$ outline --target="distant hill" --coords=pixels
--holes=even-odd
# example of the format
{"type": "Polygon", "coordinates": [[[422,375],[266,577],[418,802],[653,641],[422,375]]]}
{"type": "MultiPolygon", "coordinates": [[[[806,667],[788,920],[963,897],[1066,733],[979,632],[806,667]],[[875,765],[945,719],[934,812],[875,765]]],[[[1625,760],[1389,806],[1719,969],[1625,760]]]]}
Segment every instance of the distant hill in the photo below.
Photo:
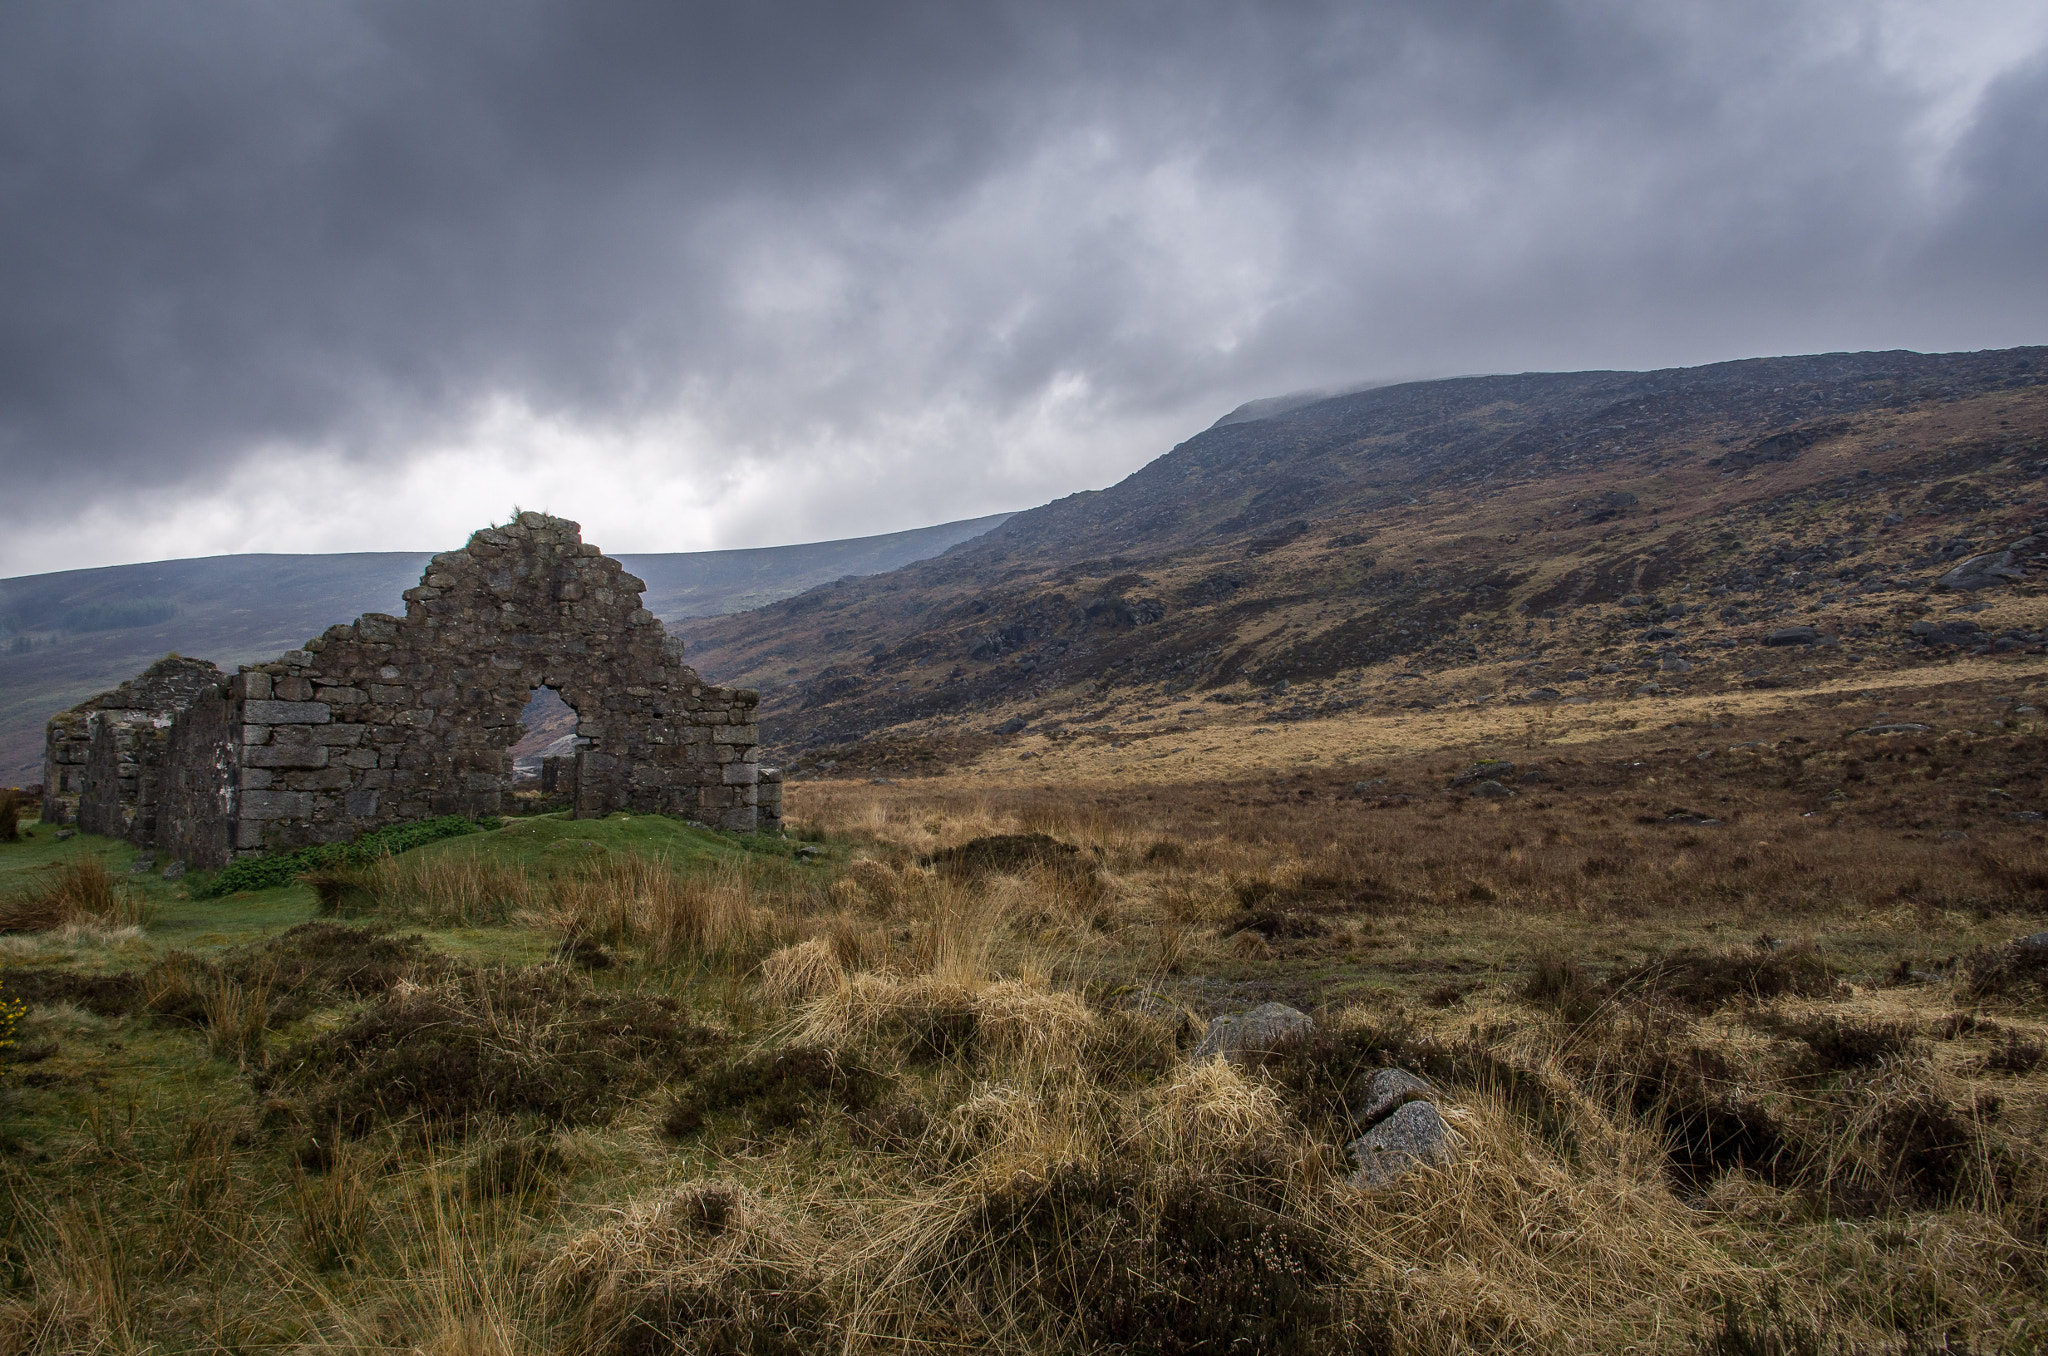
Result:
{"type": "MultiPolygon", "coordinates": [[[[40,777],[43,723],[56,712],[118,684],[171,650],[227,666],[271,658],[331,626],[370,611],[401,612],[401,593],[418,582],[430,552],[385,552],[318,555],[245,554],[59,572],[0,580],[0,785],[33,782],[40,777]]],[[[623,555],[625,567],[647,581],[646,605],[666,621],[721,615],[761,605],[840,578],[884,572],[933,555],[1000,525],[1009,515],[1001,514],[896,533],[830,542],[742,550],[623,555]]]]}
{"type": "Polygon", "coordinates": [[[1942,653],[1909,625],[1955,607],[1957,632],[2019,654],[2041,649],[2048,517],[2041,450],[2048,433],[2048,348],[1951,354],[1851,353],[1745,360],[1695,368],[1467,377],[1249,403],[1113,486],[1032,509],[943,557],[797,595],[739,618],[697,618],[681,629],[707,678],[761,688],[764,742],[783,760],[809,750],[850,749],[881,733],[970,745],[1018,725],[1100,724],[1111,701],[1262,700],[1291,713],[1369,699],[1434,704],[1454,690],[1470,700],[1570,700],[1651,685],[1799,684],[1851,661],[1846,641],[1780,673],[1752,657],[1768,628],[1801,623],[1860,641],[1859,663],[1917,663],[1942,653]],[[1963,594],[1934,585],[1959,562],[2009,550],[2022,579],[1963,594]]]}

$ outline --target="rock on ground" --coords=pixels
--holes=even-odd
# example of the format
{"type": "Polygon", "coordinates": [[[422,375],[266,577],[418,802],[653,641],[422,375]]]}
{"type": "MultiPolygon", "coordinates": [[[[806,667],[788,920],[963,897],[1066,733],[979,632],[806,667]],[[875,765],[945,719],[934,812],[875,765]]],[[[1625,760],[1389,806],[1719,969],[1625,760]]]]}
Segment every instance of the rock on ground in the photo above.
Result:
{"type": "Polygon", "coordinates": [[[1273,1051],[1305,1037],[1314,1026],[1308,1015],[1286,1005],[1268,1001],[1243,1013],[1222,1015],[1212,1019],[1191,1058],[1197,1062],[1219,1055],[1232,1062],[1273,1051]]]}
{"type": "Polygon", "coordinates": [[[1937,587],[1954,590],[1969,591],[2018,582],[2024,578],[2024,569],[2015,563],[2014,551],[2008,551],[1974,556],[1960,563],[1939,578],[1937,587]]]}
{"type": "Polygon", "coordinates": [[[1434,1105],[1426,1101],[1409,1101],[1350,1144],[1349,1153],[1359,1169],[1349,1180],[1354,1187],[1380,1188],[1419,1166],[1445,1166],[1454,1161],[1461,1149],[1461,1139],[1452,1131],[1434,1105]]]}
{"type": "Polygon", "coordinates": [[[1369,1126],[1379,1121],[1408,1101],[1419,1099],[1428,1100],[1434,1097],[1434,1088],[1428,1081],[1399,1068],[1384,1068],[1356,1080],[1349,1102],[1354,1116],[1360,1124],[1369,1126]]]}

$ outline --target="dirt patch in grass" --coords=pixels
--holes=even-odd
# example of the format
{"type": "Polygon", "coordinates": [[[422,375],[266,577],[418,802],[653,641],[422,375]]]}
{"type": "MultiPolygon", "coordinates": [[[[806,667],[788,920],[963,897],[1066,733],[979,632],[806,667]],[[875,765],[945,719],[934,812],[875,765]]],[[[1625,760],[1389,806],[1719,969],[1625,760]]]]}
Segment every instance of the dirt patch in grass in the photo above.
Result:
{"type": "Polygon", "coordinates": [[[1258,907],[1237,911],[1218,924],[1216,930],[1217,936],[1228,937],[1243,931],[1257,932],[1269,941],[1316,939],[1327,935],[1331,929],[1329,922],[1312,914],[1265,904],[1258,907]]]}
{"type": "Polygon", "coordinates": [[[1721,1173],[1740,1168],[1773,1183],[1790,1183],[1804,1166],[1804,1155],[1779,1117],[1758,1098],[1745,1092],[1743,1082],[1719,1051],[1690,1045],[1654,1044],[1640,1051],[1633,1068],[1625,1069],[1620,1080],[1626,1109],[1659,1127],[1665,1140],[1668,1172],[1680,1189],[1697,1192],[1721,1173]]]}
{"type": "Polygon", "coordinates": [[[554,1126],[599,1122],[625,1101],[662,1081],[693,1074],[724,1036],[698,1023],[673,999],[633,994],[601,994],[565,968],[549,966],[460,974],[426,987],[405,986],[389,992],[348,1024],[287,1051],[259,1081],[259,1090],[294,1098],[313,1145],[358,1137],[384,1122],[409,1121],[460,1135],[479,1115],[529,1115],[554,1126]]]}

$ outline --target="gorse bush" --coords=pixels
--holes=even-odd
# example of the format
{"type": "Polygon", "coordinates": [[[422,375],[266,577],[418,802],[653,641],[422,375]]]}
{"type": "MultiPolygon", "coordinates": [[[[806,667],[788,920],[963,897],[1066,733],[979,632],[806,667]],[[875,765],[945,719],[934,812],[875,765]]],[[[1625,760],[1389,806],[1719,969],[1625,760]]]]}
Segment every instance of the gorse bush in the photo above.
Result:
{"type": "Polygon", "coordinates": [[[192,891],[195,898],[215,898],[238,892],[271,889],[290,884],[304,874],[363,866],[426,844],[501,827],[496,817],[474,821],[460,816],[447,816],[384,828],[361,835],[353,843],[313,845],[290,852],[234,861],[192,891]]]}
{"type": "MultiPolygon", "coordinates": [[[[5,994],[4,985],[0,985],[0,1051],[11,1049],[17,1044],[16,1031],[21,1017],[25,1014],[27,1005],[19,1000],[8,998],[5,994]]],[[[0,1056],[0,1075],[6,1072],[5,1056],[0,1056]]]]}

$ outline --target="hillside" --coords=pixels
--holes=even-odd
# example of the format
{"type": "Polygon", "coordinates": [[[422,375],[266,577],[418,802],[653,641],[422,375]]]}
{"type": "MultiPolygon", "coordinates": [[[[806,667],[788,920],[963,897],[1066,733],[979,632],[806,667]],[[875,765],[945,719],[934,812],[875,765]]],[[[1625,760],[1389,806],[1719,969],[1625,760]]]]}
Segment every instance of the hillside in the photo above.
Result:
{"type": "Polygon", "coordinates": [[[1303,718],[1361,706],[1436,707],[1452,702],[1571,701],[1631,693],[1646,682],[1668,691],[1817,682],[1852,665],[1906,666],[1951,651],[1912,629],[1937,614],[1967,646],[2037,647],[2044,623],[2037,580],[1960,593],[1932,588],[1945,570],[2048,528],[2042,477],[2048,394],[2038,379],[2048,348],[1939,355],[1896,352],[1760,359],[1689,369],[1478,377],[1381,387],[1218,423],[1114,486],[1020,514],[970,546],[884,575],[822,587],[748,614],[680,627],[706,676],[763,688],[764,733],[787,757],[894,732],[939,759],[974,756],[1000,727],[1054,735],[1152,717],[1172,700],[1258,701],[1256,720],[1303,718]],[[1794,623],[1819,627],[1820,647],[1759,647],[1767,631],[1794,623]]]}
{"type": "MultiPolygon", "coordinates": [[[[0,580],[0,785],[39,779],[43,725],[50,715],[128,678],[170,650],[212,660],[223,666],[273,657],[333,624],[370,611],[400,611],[402,591],[418,582],[430,552],[322,555],[247,554],[70,571],[0,580]]],[[[752,607],[845,576],[880,572],[938,553],[1001,524],[1005,514],[908,531],[832,542],[742,550],[626,555],[621,559],[647,583],[646,605],[666,620],[713,615],[752,607]]]]}

